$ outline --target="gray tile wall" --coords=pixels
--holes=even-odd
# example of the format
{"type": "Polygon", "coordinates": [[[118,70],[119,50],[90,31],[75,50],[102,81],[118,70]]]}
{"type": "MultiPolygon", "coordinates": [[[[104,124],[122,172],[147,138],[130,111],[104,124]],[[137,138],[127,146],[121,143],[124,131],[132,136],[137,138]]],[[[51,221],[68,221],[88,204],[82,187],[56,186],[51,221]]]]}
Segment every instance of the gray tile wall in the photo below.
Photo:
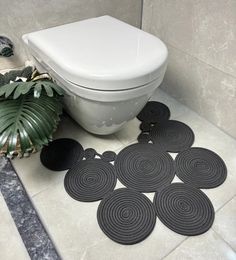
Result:
{"type": "Polygon", "coordinates": [[[26,33],[63,24],[107,14],[117,18],[140,28],[141,20],[142,0],[46,0],[10,0],[12,1],[4,0],[0,0],[0,35],[6,35],[13,41],[16,47],[14,57],[10,58],[6,58],[0,57],[0,70],[14,68],[22,66],[27,58],[28,55],[21,40],[21,36],[26,33]]]}
{"type": "Polygon", "coordinates": [[[144,0],[143,19],[143,29],[159,37],[167,44],[169,51],[169,66],[162,87],[170,94],[231,135],[236,138],[236,0],[144,0]]]}

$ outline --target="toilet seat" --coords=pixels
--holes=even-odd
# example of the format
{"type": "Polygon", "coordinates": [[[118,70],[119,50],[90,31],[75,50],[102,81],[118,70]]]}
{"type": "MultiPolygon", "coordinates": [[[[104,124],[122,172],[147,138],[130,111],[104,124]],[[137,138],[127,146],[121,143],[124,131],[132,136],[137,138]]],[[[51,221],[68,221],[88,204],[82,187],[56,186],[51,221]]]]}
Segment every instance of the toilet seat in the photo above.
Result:
{"type": "Polygon", "coordinates": [[[94,91],[121,91],[140,88],[156,80],[163,75],[163,71],[165,71],[168,52],[164,44],[157,38],[143,31],[109,16],[104,16],[95,18],[56,27],[24,35],[23,38],[37,59],[44,62],[47,67],[69,83],[67,88],[72,92],[76,91],[76,87],[94,91]]]}

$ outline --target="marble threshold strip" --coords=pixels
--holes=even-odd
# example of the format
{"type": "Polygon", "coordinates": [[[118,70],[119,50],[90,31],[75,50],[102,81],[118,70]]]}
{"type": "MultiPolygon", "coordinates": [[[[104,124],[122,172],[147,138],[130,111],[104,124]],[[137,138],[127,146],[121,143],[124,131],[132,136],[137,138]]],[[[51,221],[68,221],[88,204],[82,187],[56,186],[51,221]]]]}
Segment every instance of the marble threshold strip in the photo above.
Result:
{"type": "Polygon", "coordinates": [[[35,260],[42,259],[53,260],[57,260],[61,259],[54,246],[41,221],[31,201],[28,196],[24,187],[11,163],[8,159],[4,158],[0,158],[0,189],[3,196],[20,235],[31,259],[35,260]]]}

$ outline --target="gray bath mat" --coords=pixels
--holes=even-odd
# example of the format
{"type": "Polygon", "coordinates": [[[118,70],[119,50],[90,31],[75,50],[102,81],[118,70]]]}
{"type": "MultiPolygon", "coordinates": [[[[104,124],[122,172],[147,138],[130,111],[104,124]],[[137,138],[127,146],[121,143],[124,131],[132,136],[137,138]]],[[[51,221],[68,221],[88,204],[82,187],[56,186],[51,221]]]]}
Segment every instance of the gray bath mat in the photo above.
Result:
{"type": "Polygon", "coordinates": [[[176,168],[176,173],[179,178],[185,183],[198,188],[204,188],[202,189],[212,188],[216,187],[222,184],[225,180],[227,176],[227,169],[225,164],[223,160],[214,152],[204,148],[200,148],[194,147],[182,152],[178,154],[175,160],[176,168]]]}
{"type": "Polygon", "coordinates": [[[160,124],[157,124],[153,127],[152,128],[150,132],[150,138],[154,144],[158,146],[164,150],[170,152],[179,152],[187,149],[192,146],[192,145],[194,141],[194,134],[190,127],[183,123],[178,121],[173,120],[169,120],[160,124]]]}
{"type": "Polygon", "coordinates": [[[188,236],[198,235],[203,233],[207,231],[212,226],[214,219],[214,209],[210,200],[202,191],[182,183],[174,183],[161,190],[160,192],[155,194],[154,200],[154,204],[156,211],[157,215],[162,222],[169,228],[174,231],[180,234],[188,236]]]}
{"type": "Polygon", "coordinates": [[[115,167],[118,178],[126,187],[133,189],[140,192],[154,192],[158,190],[158,189],[171,183],[174,177],[175,172],[174,167],[174,163],[172,157],[167,153],[159,149],[152,144],[141,144],[133,144],[123,149],[117,156],[115,163],[115,167]]]}
{"type": "Polygon", "coordinates": [[[111,239],[119,243],[128,245],[133,244],[140,242],[146,238],[150,234],[154,228],[156,222],[156,218],[155,211],[153,205],[149,199],[144,195],[135,191],[124,188],[116,190],[111,194],[102,200],[98,207],[97,216],[98,223],[103,232],[111,239]]]}
{"type": "Polygon", "coordinates": [[[67,173],[64,180],[64,185],[65,189],[70,196],[76,200],[86,202],[90,202],[99,200],[103,198],[108,194],[113,191],[116,185],[116,180],[117,180],[115,172],[113,165],[100,159],[90,159],[88,160],[83,160],[74,165],[67,173]]]}

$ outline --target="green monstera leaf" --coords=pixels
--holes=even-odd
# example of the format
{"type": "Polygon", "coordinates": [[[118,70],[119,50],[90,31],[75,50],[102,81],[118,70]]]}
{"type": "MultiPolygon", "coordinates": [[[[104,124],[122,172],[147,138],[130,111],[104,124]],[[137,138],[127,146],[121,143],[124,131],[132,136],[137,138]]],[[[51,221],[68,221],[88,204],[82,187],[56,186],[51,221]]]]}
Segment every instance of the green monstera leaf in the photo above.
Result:
{"type": "Polygon", "coordinates": [[[18,82],[10,83],[5,85],[0,88],[0,97],[3,96],[6,98],[13,96],[13,100],[18,98],[22,95],[26,95],[28,93],[33,89],[34,91],[34,96],[35,98],[39,98],[42,92],[43,89],[49,97],[53,97],[55,95],[53,94],[59,95],[63,95],[64,91],[58,86],[54,82],[47,80],[40,80],[36,81],[22,82],[18,82]]]}
{"type": "MultiPolygon", "coordinates": [[[[45,87],[45,92],[41,92],[40,98],[35,98],[32,92],[26,95],[19,95],[19,94],[26,93],[31,86],[36,86],[31,84],[30,85],[20,90],[17,90],[19,86],[15,86],[14,91],[15,89],[14,95],[19,97],[16,99],[5,99],[0,102],[0,154],[10,157],[16,156],[20,157],[25,156],[42,148],[42,146],[47,144],[52,138],[52,134],[56,129],[60,119],[59,116],[62,112],[62,105],[60,101],[60,96],[56,95],[52,97],[48,95],[45,87]]],[[[8,95],[13,88],[11,83],[8,87],[12,89],[6,94],[8,95]]],[[[42,84],[40,85],[43,87],[46,85],[42,84]]]]}

